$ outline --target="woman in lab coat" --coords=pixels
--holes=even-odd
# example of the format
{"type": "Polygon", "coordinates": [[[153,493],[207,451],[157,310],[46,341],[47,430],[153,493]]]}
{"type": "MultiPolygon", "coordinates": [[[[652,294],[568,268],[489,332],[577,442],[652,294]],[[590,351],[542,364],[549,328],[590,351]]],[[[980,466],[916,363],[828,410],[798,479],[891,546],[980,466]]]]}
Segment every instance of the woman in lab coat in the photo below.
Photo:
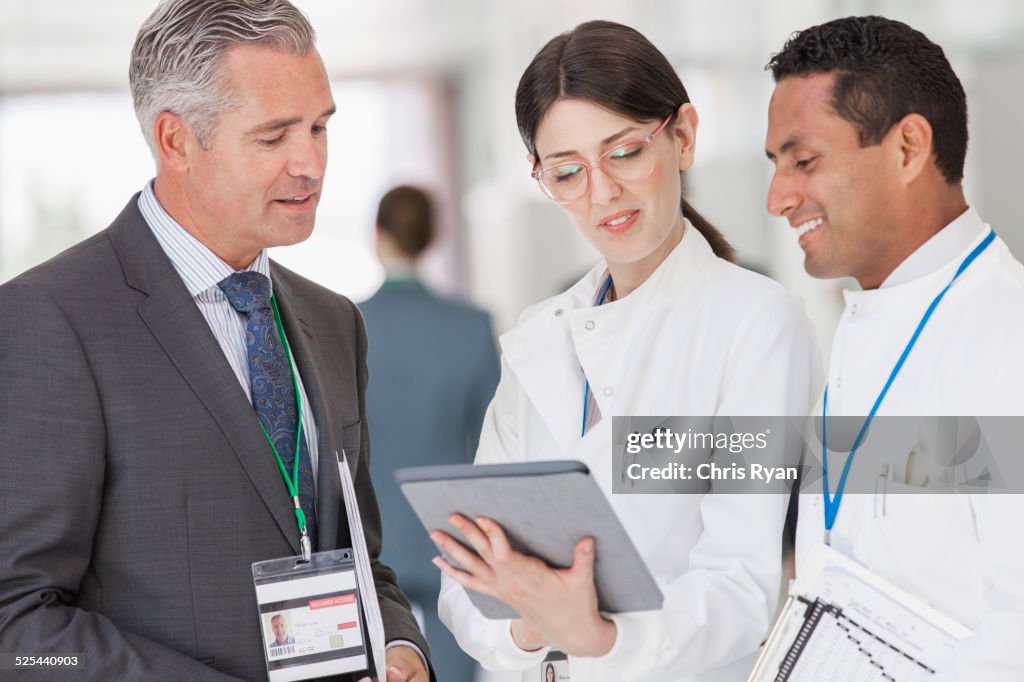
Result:
{"type": "Polygon", "coordinates": [[[486,417],[476,462],[489,463],[571,458],[585,462],[604,491],[666,597],[662,610],[608,616],[598,613],[592,573],[594,542],[584,538],[576,547],[572,569],[558,570],[509,549],[500,527],[486,520],[453,520],[481,557],[474,557],[443,532],[431,537],[465,570],[435,560],[445,575],[438,611],[463,648],[489,669],[525,671],[524,679],[543,680],[543,660],[553,647],[569,655],[570,678],[576,682],[643,680],[744,680],[774,615],[780,583],[780,541],[786,502],[780,495],[612,495],[611,415],[805,415],[817,384],[819,359],[810,325],[794,300],[777,284],[731,263],[732,247],[682,197],[681,175],[694,161],[698,117],[681,82],[664,56],[636,30],[609,22],[589,22],[551,40],[530,63],[518,86],[515,111],[536,180],[604,259],[568,291],[525,310],[516,328],[501,337],[502,378],[486,417]],[[487,620],[468,600],[466,587],[497,596],[524,617],[510,621],[487,620]]]}

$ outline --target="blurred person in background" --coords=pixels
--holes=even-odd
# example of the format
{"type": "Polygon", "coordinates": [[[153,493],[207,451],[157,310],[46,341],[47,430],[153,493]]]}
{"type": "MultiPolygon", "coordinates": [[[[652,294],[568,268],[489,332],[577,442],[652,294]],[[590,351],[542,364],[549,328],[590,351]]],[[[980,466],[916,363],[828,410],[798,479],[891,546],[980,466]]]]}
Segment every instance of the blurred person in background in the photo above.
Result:
{"type": "Polygon", "coordinates": [[[502,463],[549,459],[578,459],[587,465],[664,593],[664,608],[647,613],[599,613],[592,572],[596,549],[591,537],[579,540],[571,569],[554,569],[538,559],[512,551],[500,526],[486,519],[450,518],[476,555],[439,530],[431,536],[463,569],[436,559],[445,576],[438,610],[461,644],[488,669],[523,671],[524,680],[544,679],[544,660],[555,648],[568,655],[569,679],[586,682],[745,680],[775,612],[781,579],[781,540],[786,501],[784,495],[700,494],[612,494],[612,415],[803,415],[819,382],[819,357],[810,325],[794,298],[773,281],[732,264],[733,251],[723,235],[684,199],[681,175],[694,164],[698,116],[676,72],[662,53],[637,31],[619,24],[593,20],[550,40],[527,67],[516,92],[516,116],[534,179],[603,258],[571,289],[524,311],[516,328],[501,337],[502,378],[484,423],[476,463],[502,463]],[[522,615],[516,620],[487,620],[470,601],[467,588],[494,596],[522,615]]]}
{"type": "Polygon", "coordinates": [[[392,472],[403,467],[471,462],[477,446],[484,414],[498,384],[499,364],[490,315],[471,306],[437,297],[424,286],[417,274],[417,263],[435,236],[435,211],[430,197],[421,189],[402,185],[387,192],[380,201],[376,221],[377,252],[386,272],[385,282],[371,298],[361,304],[370,343],[368,358],[370,381],[367,392],[367,415],[373,430],[374,455],[370,464],[388,545],[382,558],[401,575],[401,586],[421,618],[431,650],[431,659],[440,679],[449,682],[471,682],[476,667],[437,618],[436,606],[441,577],[429,561],[437,552],[395,482],[392,472]]]}
{"type": "MultiPolygon", "coordinates": [[[[907,24],[875,16],[842,18],[796,33],[768,63],[776,84],[769,107],[766,154],[776,166],[766,202],[770,213],[787,218],[805,255],[806,272],[818,278],[853,276],[863,289],[845,291],[846,308],[837,326],[825,392],[814,413],[821,416],[874,415],[972,416],[1024,415],[1024,268],[966,200],[962,182],[968,139],[966,93],[941,48],[907,24]]],[[[830,458],[832,499],[811,493],[800,496],[796,543],[797,572],[804,557],[822,541],[974,630],[956,647],[952,668],[937,673],[934,680],[981,680],[999,682],[1024,679],[1024,559],[1019,526],[1024,506],[1021,495],[911,494],[927,485],[927,457],[902,457],[879,505],[878,494],[842,495],[838,480],[846,458],[830,458]]]]}

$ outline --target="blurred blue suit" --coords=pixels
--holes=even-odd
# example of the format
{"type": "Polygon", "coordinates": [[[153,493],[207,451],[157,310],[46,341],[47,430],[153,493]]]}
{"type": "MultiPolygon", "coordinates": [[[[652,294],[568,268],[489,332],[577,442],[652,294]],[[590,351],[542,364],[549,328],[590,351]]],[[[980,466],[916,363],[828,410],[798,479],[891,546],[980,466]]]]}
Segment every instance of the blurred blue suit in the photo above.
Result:
{"type": "Polygon", "coordinates": [[[385,541],[382,560],[396,570],[404,594],[423,609],[427,638],[438,679],[447,682],[470,682],[475,666],[436,615],[441,573],[429,561],[439,553],[393,479],[393,471],[402,467],[473,462],[484,414],[499,381],[499,362],[489,314],[475,308],[436,297],[415,279],[389,279],[373,297],[361,304],[368,335],[369,384],[367,390],[367,413],[372,439],[371,473],[382,517],[385,541]]]}

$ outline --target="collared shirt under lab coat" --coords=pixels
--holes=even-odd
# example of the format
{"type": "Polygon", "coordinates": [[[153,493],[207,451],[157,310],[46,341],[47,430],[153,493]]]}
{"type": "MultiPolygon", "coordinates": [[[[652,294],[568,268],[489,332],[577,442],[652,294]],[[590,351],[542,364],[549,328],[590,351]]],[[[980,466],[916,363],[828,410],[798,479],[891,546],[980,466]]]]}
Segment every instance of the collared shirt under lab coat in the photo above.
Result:
{"type": "MultiPolygon", "coordinates": [[[[820,382],[819,357],[809,322],[794,299],[776,283],[715,257],[703,236],[688,223],[681,243],[643,285],[624,299],[593,308],[594,294],[606,269],[603,262],[567,292],[526,310],[518,326],[501,338],[503,375],[486,417],[476,462],[483,463],[569,458],[585,462],[604,491],[666,596],[662,611],[613,615],[619,633],[613,649],[602,658],[570,658],[570,679],[585,682],[745,680],[757,647],[766,635],[777,603],[780,578],[780,538],[787,500],[778,495],[611,495],[611,427],[613,415],[804,415],[820,382]],[[580,439],[584,379],[582,366],[604,417],[580,439]]],[[[489,669],[535,670],[548,651],[524,652],[511,640],[508,621],[485,620],[472,605],[462,587],[446,579],[438,605],[441,617],[465,649],[489,669]]]]}
{"type": "MultiPolygon", "coordinates": [[[[1024,680],[1024,548],[1020,525],[1024,516],[1024,495],[894,494],[900,485],[889,483],[884,509],[873,494],[845,495],[831,535],[833,547],[976,631],[957,648],[955,669],[936,676],[937,680],[984,680],[988,682],[1024,680]]],[[[1024,415],[1024,267],[1013,258],[1003,241],[996,238],[949,290],[931,318],[880,407],[878,415],[965,416],[1024,415]]],[[[903,262],[878,290],[844,292],[847,306],[837,327],[829,372],[828,415],[866,415],[930,302],[949,281],[968,253],[987,235],[989,229],[971,208],[903,262]]],[[[797,562],[823,538],[824,525],[821,495],[801,494],[797,535],[797,562]]],[[[905,462],[895,463],[904,475],[905,462]]]]}

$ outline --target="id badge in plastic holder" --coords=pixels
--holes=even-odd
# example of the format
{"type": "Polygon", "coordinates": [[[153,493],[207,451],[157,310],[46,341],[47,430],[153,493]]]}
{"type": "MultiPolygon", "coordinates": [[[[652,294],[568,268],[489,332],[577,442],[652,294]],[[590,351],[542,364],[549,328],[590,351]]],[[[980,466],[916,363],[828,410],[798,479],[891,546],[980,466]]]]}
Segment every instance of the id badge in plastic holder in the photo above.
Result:
{"type": "Polygon", "coordinates": [[[290,682],[368,669],[368,661],[352,550],[345,549],[314,553],[308,562],[301,561],[300,557],[290,557],[254,563],[252,567],[269,682],[290,682]]]}

